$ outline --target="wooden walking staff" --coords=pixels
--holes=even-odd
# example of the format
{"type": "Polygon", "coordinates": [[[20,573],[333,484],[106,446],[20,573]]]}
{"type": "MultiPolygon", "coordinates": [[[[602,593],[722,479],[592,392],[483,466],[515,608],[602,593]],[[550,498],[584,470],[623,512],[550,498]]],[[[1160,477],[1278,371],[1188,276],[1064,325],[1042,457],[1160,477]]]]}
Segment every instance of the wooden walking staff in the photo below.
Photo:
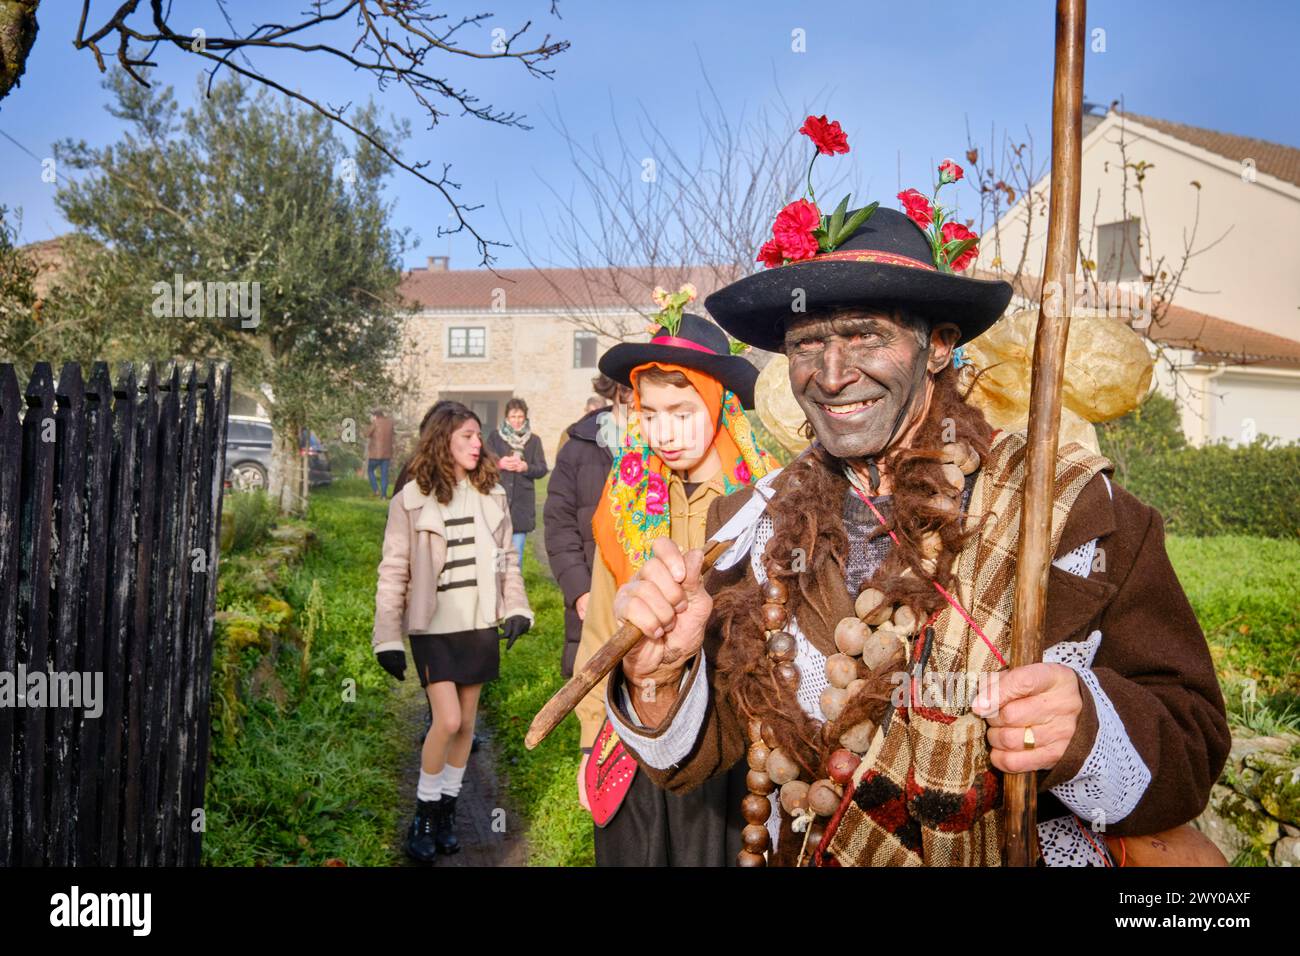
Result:
{"type": "MultiPolygon", "coordinates": [[[[1050,559],[1051,511],[1060,418],[1062,384],[1077,256],[1080,192],[1083,73],[1086,0],[1057,0],[1052,126],[1051,192],[1046,256],[1033,359],[1025,478],[1012,626],[1010,667],[1021,667],[1042,660],[1042,632],[1050,559]]],[[[1009,866],[1030,866],[1036,862],[1036,771],[1005,775],[1004,863],[1009,866]]]]}
{"type": "MultiPolygon", "coordinates": [[[[536,714],[525,737],[526,748],[530,750],[538,745],[618,663],[643,637],[642,632],[630,623],[624,623],[613,636],[536,714]]],[[[705,553],[701,573],[706,573],[733,542],[709,540],[703,547],[705,553]]]]}

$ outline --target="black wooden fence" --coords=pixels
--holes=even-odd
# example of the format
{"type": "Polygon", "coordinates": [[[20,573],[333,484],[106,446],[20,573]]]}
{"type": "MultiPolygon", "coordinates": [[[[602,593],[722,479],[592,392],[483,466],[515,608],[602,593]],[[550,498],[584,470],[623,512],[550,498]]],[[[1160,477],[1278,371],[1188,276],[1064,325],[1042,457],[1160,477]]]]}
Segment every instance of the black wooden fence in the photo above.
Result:
{"type": "Polygon", "coordinates": [[[67,363],[55,382],[49,364],[38,363],[22,395],[14,367],[0,364],[0,865],[183,865],[199,863],[209,730],[209,697],[220,518],[230,377],[228,365],[122,366],[113,381],[105,363],[95,363],[87,381],[79,365],[67,363]],[[44,675],[46,697],[38,704],[32,674],[44,675]],[[98,703],[91,707],[96,673],[102,682],[98,703]]]}

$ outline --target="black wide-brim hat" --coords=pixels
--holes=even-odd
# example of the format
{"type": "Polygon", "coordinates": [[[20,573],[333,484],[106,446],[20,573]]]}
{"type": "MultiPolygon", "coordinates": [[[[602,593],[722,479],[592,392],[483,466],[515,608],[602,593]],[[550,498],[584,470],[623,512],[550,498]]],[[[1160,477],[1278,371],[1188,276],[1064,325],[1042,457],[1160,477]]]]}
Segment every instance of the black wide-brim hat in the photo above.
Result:
{"type": "Polygon", "coordinates": [[[922,230],[904,213],[879,207],[868,220],[834,251],[754,273],[711,294],[704,303],[712,318],[736,339],[766,351],[781,352],[786,324],[790,319],[822,309],[838,306],[900,307],[934,321],[950,322],[961,328],[961,341],[968,341],[991,327],[1004,312],[1012,296],[1012,287],[1005,281],[976,279],[937,270],[929,242],[922,230]],[[793,310],[801,288],[803,313],[793,310]]]}
{"type": "Polygon", "coordinates": [[[652,339],[645,343],[621,343],[612,347],[599,358],[598,367],[601,372],[620,384],[631,387],[630,372],[639,366],[654,363],[675,364],[705,373],[716,379],[736,395],[745,409],[754,408],[754,390],[759,370],[745,358],[730,353],[730,343],[724,333],[713,323],[697,315],[685,312],[675,337],[664,326],[658,327],[652,339]]]}

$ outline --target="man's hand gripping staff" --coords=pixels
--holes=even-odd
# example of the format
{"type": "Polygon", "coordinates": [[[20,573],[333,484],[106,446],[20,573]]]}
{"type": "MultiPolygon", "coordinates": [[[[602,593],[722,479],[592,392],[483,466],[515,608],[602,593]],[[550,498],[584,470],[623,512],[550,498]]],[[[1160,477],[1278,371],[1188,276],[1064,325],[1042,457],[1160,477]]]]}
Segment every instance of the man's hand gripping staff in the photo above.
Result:
{"type": "Polygon", "coordinates": [[[618,591],[614,604],[615,619],[633,624],[644,636],[623,659],[624,676],[634,689],[633,704],[641,720],[649,726],[657,726],[675,701],[683,669],[702,645],[706,624],[714,602],[702,583],[705,553],[701,548],[684,553],[671,539],[661,538],[654,542],[651,555],[630,581],[618,591]]]}

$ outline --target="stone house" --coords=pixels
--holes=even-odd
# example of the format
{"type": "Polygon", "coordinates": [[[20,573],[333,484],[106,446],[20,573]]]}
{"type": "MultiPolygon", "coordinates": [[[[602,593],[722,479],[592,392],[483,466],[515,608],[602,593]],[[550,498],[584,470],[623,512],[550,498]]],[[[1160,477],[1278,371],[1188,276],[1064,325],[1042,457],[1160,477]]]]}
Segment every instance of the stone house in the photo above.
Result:
{"type": "Polygon", "coordinates": [[[648,317],[658,310],[650,298],[655,285],[676,289],[684,281],[694,281],[700,293],[697,311],[702,311],[702,299],[726,279],[716,270],[698,268],[670,270],[645,268],[575,269],[450,269],[447,257],[433,256],[425,267],[412,269],[402,278],[401,293],[413,310],[407,320],[406,351],[398,363],[404,397],[396,413],[404,426],[413,429],[429,406],[441,398],[461,401],[480,415],[485,430],[495,428],[503,418],[508,399],[518,396],[528,404],[531,427],[541,438],[551,465],[563,430],[584,414],[600,354],[619,341],[647,340],[648,317]]]}

